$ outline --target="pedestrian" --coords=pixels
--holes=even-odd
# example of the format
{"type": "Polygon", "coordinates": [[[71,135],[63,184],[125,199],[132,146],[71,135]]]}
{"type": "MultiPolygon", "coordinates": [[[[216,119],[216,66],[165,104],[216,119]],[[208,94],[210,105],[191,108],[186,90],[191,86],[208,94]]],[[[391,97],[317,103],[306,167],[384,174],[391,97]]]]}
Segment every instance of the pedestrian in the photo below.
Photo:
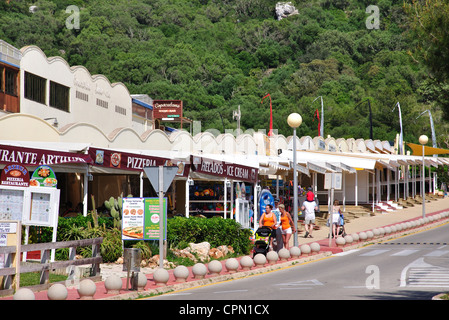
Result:
{"type": "Polygon", "coordinates": [[[296,232],[296,231],[293,220],[292,219],[290,213],[285,210],[285,208],[284,204],[280,204],[279,207],[281,214],[280,220],[281,220],[283,244],[284,244],[284,248],[289,249],[289,241],[292,234],[296,232]]]}
{"type": "Polygon", "coordinates": [[[259,224],[259,225],[264,226],[266,226],[272,229],[271,235],[270,238],[270,248],[272,251],[273,245],[272,247],[273,239],[276,235],[276,231],[277,219],[275,213],[272,211],[273,207],[271,204],[267,204],[266,207],[266,212],[263,213],[260,219],[259,224]]]}
{"type": "Polygon", "coordinates": [[[281,225],[281,213],[279,209],[280,202],[279,198],[275,198],[274,200],[275,206],[274,204],[273,212],[276,216],[277,220],[275,237],[276,241],[274,242],[276,246],[274,246],[276,251],[279,252],[279,250],[283,248],[283,239],[281,225]]]}
{"type": "Polygon", "coordinates": [[[339,202],[338,200],[334,200],[334,203],[332,207],[332,237],[335,238],[337,237],[339,232],[340,218],[341,208],[340,210],[339,202]]]}
{"type": "Polygon", "coordinates": [[[305,228],[306,232],[304,236],[304,239],[308,237],[313,238],[312,234],[315,222],[315,211],[319,209],[318,208],[316,203],[314,199],[315,197],[313,193],[314,192],[308,192],[306,196],[306,200],[303,203],[301,209],[305,214],[305,228]]]}

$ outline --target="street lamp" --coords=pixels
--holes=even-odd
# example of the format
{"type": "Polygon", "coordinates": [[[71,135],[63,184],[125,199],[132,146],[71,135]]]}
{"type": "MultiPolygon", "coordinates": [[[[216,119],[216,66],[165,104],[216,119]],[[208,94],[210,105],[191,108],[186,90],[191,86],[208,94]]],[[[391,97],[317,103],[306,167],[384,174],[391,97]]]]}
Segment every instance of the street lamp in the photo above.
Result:
{"type": "Polygon", "coordinates": [[[425,154],[424,149],[425,144],[429,143],[428,142],[428,137],[425,135],[421,135],[419,138],[419,142],[422,146],[422,187],[421,185],[422,193],[422,218],[425,218],[425,183],[424,178],[425,180],[424,173],[425,175],[424,160],[425,162],[424,156],[425,154]]]}
{"type": "Polygon", "coordinates": [[[292,113],[288,116],[287,121],[288,125],[293,129],[293,189],[293,193],[294,197],[293,202],[293,215],[295,228],[294,239],[294,246],[298,246],[298,206],[298,186],[296,164],[297,163],[296,156],[297,151],[296,146],[296,128],[302,124],[302,116],[297,113],[292,113]]]}

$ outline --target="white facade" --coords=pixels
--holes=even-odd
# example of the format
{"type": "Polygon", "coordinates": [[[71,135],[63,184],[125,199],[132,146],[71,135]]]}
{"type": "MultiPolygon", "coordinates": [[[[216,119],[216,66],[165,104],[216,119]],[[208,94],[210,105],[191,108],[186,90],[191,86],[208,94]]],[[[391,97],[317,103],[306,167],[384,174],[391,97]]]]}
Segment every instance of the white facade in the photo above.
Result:
{"type": "MultiPolygon", "coordinates": [[[[111,83],[104,75],[91,75],[87,69],[81,66],[70,67],[66,61],[60,57],[47,58],[40,48],[33,46],[21,48],[22,56],[20,63],[21,80],[20,89],[21,109],[19,113],[33,115],[46,120],[51,124],[56,125],[62,131],[69,126],[78,123],[87,123],[100,129],[104,134],[109,135],[115,130],[122,128],[133,128],[132,113],[132,99],[127,88],[121,83],[111,83]],[[26,72],[46,79],[45,103],[36,102],[26,97],[25,90],[26,72]],[[69,89],[69,103],[67,111],[50,106],[50,81],[64,86],[69,89]]],[[[144,132],[143,128],[133,127],[137,130],[142,129],[140,133],[144,132]]]]}

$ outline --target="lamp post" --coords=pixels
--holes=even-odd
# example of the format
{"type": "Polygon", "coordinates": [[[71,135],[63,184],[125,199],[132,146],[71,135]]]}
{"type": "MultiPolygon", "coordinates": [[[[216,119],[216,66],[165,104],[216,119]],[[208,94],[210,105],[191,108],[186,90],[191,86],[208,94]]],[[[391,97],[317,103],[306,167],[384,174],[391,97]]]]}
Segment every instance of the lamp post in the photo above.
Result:
{"type": "Polygon", "coordinates": [[[302,124],[302,116],[297,113],[292,113],[288,116],[287,121],[288,125],[293,129],[293,189],[293,193],[294,197],[293,202],[293,215],[295,228],[294,239],[294,246],[298,246],[298,240],[297,236],[298,236],[297,229],[298,223],[298,192],[297,169],[297,162],[296,158],[297,154],[296,143],[296,128],[302,124]]]}
{"type": "Polygon", "coordinates": [[[419,142],[422,146],[422,184],[421,188],[422,196],[422,218],[425,218],[425,180],[424,173],[425,175],[424,160],[425,162],[424,155],[425,155],[424,148],[425,144],[429,143],[428,142],[428,137],[425,135],[421,135],[419,138],[419,142]]]}

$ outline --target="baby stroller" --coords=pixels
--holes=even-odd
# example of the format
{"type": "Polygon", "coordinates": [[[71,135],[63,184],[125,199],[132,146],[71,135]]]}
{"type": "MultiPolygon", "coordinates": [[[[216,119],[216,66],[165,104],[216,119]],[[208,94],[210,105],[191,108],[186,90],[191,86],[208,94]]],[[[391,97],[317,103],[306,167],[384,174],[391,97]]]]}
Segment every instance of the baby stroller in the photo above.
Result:
{"type": "Polygon", "coordinates": [[[264,226],[260,226],[255,233],[255,240],[253,252],[253,257],[259,253],[266,255],[269,250],[270,237],[271,237],[272,230],[270,227],[264,226]]]}

